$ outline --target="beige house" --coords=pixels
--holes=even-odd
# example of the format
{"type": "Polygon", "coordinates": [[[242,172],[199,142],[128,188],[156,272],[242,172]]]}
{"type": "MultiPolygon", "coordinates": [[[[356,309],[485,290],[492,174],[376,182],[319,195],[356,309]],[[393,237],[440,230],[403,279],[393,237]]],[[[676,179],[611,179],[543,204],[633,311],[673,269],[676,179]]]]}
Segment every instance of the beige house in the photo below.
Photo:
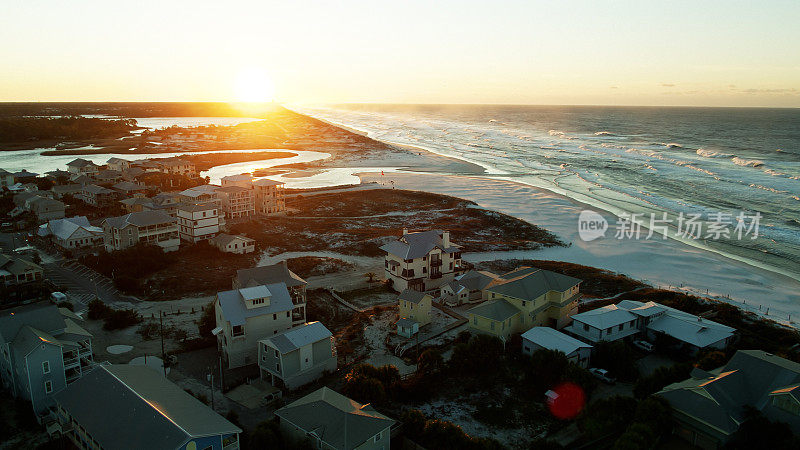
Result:
{"type": "Polygon", "coordinates": [[[225,187],[229,187],[234,186],[241,187],[247,189],[253,189],[253,177],[250,173],[241,174],[228,176],[221,178],[221,186],[225,187]]]}
{"type": "Polygon", "coordinates": [[[255,190],[237,185],[224,185],[224,178],[223,180],[223,186],[216,191],[220,200],[220,205],[226,217],[234,219],[245,217],[249,217],[255,214],[255,190]]]}
{"type": "Polygon", "coordinates": [[[131,161],[121,158],[113,157],[108,159],[106,163],[108,169],[123,172],[131,167],[131,161]]]}
{"type": "Polygon", "coordinates": [[[165,173],[183,175],[189,177],[195,177],[197,174],[196,169],[194,164],[186,160],[175,157],[173,158],[169,158],[154,161],[161,171],[165,173]]]}
{"type": "Polygon", "coordinates": [[[98,173],[100,169],[98,165],[92,162],[81,158],[79,158],[67,163],[67,168],[70,173],[78,175],[90,175],[98,173]]]}
{"type": "Polygon", "coordinates": [[[259,179],[252,182],[255,193],[255,206],[256,214],[265,215],[277,214],[285,212],[285,204],[284,183],[282,182],[266,179],[259,179]]]}
{"type": "Polygon", "coordinates": [[[399,317],[412,320],[418,323],[420,327],[431,323],[431,311],[433,296],[422,292],[407,289],[398,296],[399,317]]]}
{"type": "Polygon", "coordinates": [[[220,200],[217,191],[220,187],[219,185],[206,184],[193,187],[180,192],[179,197],[180,202],[190,204],[211,203],[219,205],[220,200]]]}
{"type": "Polygon", "coordinates": [[[208,241],[210,244],[216,247],[221,251],[230,253],[241,254],[251,253],[255,251],[255,240],[239,235],[218,234],[218,235],[208,241]]]}
{"type": "Polygon", "coordinates": [[[279,418],[281,431],[300,440],[308,440],[313,448],[331,450],[389,450],[391,442],[391,428],[395,425],[396,421],[378,412],[369,404],[362,405],[326,387],[323,387],[275,411],[275,415],[279,418]]]}
{"type": "Polygon", "coordinates": [[[237,273],[233,280],[233,288],[236,289],[261,285],[282,284],[288,289],[293,303],[292,316],[292,325],[298,325],[306,322],[306,288],[307,282],[289,269],[285,260],[271,265],[237,270],[237,273]]]}
{"type": "Polygon", "coordinates": [[[407,229],[403,229],[403,235],[397,240],[384,245],[380,248],[386,252],[385,261],[385,275],[387,279],[391,280],[393,289],[398,292],[410,289],[422,292],[433,291],[437,296],[440,287],[450,282],[463,271],[462,266],[460,247],[450,242],[450,233],[446,231],[433,230],[409,233],[407,229]]]}
{"type": "Polygon", "coordinates": [[[220,230],[220,212],[218,206],[213,203],[203,203],[199,204],[180,204],[177,209],[178,228],[181,239],[194,243],[212,238],[218,234],[220,230]]]}
{"type": "Polygon", "coordinates": [[[268,284],[220,292],[216,295],[215,306],[216,327],[214,332],[218,339],[218,345],[229,368],[235,368],[257,363],[259,344],[260,340],[276,335],[292,328],[291,312],[294,307],[289,291],[284,283],[268,284]]]}
{"type": "Polygon", "coordinates": [[[503,275],[488,285],[485,289],[488,300],[468,310],[467,314],[471,330],[480,333],[492,334],[505,340],[509,338],[511,334],[520,333],[535,326],[548,326],[559,329],[567,325],[576,311],[580,296],[579,289],[581,280],[561,274],[532,267],[521,267],[503,275]]]}
{"type": "Polygon", "coordinates": [[[122,250],[141,243],[160,246],[164,252],[178,250],[180,243],[178,232],[178,227],[173,218],[165,213],[158,211],[143,211],[116,217],[106,218],[102,223],[104,239],[104,244],[106,251],[122,250]]]}

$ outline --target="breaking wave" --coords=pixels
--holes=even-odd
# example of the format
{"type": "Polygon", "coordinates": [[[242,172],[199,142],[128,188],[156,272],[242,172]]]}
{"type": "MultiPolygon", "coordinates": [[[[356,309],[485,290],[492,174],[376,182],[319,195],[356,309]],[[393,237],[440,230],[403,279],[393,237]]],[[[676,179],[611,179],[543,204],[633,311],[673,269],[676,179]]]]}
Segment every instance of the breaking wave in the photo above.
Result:
{"type": "Polygon", "coordinates": [[[696,151],[696,154],[702,157],[710,158],[731,157],[733,156],[733,154],[714,151],[701,148],[696,151]]]}
{"type": "Polygon", "coordinates": [[[762,160],[753,159],[749,160],[738,157],[733,157],[731,160],[734,164],[745,167],[754,167],[754,168],[762,166],[764,164],[762,160]]]}

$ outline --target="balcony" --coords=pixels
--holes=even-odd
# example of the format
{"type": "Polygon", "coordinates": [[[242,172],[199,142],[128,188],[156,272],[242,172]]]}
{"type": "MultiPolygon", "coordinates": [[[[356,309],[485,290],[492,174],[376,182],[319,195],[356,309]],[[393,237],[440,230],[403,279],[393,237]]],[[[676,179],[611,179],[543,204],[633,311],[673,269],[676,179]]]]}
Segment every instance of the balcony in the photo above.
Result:
{"type": "Polygon", "coordinates": [[[430,279],[438,279],[442,277],[442,273],[438,271],[436,272],[431,272],[429,276],[430,279]]]}
{"type": "Polygon", "coordinates": [[[442,266],[443,263],[441,259],[431,259],[430,264],[431,267],[438,267],[442,266]]]}
{"type": "Polygon", "coordinates": [[[66,356],[68,355],[64,355],[64,367],[65,369],[74,367],[78,367],[80,364],[80,359],[78,356],[70,357],[66,356]]]}

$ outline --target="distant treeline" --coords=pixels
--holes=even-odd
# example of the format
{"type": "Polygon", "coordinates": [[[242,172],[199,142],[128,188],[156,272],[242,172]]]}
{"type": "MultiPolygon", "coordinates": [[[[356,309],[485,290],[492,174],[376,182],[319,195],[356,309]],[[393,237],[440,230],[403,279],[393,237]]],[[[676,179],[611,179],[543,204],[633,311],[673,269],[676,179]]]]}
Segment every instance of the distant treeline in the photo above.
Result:
{"type": "Polygon", "coordinates": [[[99,114],[123,117],[261,117],[284,109],[276,105],[264,105],[257,111],[249,110],[245,112],[236,106],[228,103],[214,102],[100,102],[96,103],[86,102],[31,102],[27,103],[0,103],[0,117],[41,116],[70,116],[99,114]]]}
{"type": "Polygon", "coordinates": [[[130,131],[138,127],[135,119],[106,119],[69,116],[71,117],[0,117],[0,142],[15,142],[56,139],[61,140],[80,140],[96,138],[112,137],[126,135],[130,131]]]}

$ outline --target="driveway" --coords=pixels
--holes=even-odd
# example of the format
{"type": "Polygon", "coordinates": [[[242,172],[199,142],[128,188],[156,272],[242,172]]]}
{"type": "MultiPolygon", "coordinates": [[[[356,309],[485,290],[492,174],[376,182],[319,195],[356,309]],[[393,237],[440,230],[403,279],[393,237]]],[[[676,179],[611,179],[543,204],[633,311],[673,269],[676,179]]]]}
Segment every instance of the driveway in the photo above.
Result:
{"type": "Polygon", "coordinates": [[[138,302],[139,300],[135,298],[121,295],[114,286],[112,280],[74,261],[63,260],[42,264],[46,278],[50,279],[53,283],[64,288],[67,294],[76,306],[86,306],[92,300],[97,298],[107,304],[113,304],[123,302],[138,302]]]}

